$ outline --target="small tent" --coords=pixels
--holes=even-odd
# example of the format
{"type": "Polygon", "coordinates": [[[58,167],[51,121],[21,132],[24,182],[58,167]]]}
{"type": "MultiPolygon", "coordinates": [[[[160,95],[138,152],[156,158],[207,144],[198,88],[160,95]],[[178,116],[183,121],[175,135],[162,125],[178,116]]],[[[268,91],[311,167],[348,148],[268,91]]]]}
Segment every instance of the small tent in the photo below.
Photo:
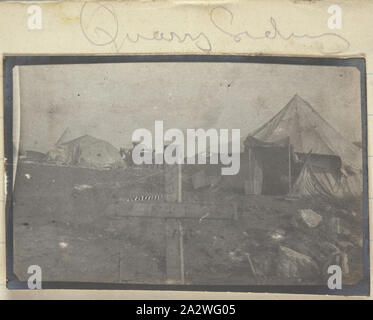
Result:
{"type": "Polygon", "coordinates": [[[355,195],[361,195],[362,191],[362,155],[361,150],[355,145],[347,140],[338,132],[307,102],[296,94],[283,109],[278,112],[275,116],[262,126],[250,133],[246,141],[250,141],[254,138],[265,143],[275,143],[282,140],[288,139],[294,153],[301,158],[312,151],[312,156],[309,160],[307,166],[303,168],[299,175],[310,175],[311,170],[315,176],[320,175],[320,181],[326,182],[324,174],[336,176],[335,171],[342,171],[341,181],[347,185],[346,190],[355,195]],[[320,171],[316,174],[314,168],[320,171]],[[341,165],[338,164],[340,158],[341,165]],[[334,164],[334,168],[329,164],[334,164]]]}
{"type": "Polygon", "coordinates": [[[86,167],[101,168],[112,166],[114,163],[123,163],[119,152],[116,148],[106,141],[98,139],[89,135],[85,135],[73,140],[56,144],[55,148],[48,153],[48,160],[63,164],[86,167]]]}
{"type": "Polygon", "coordinates": [[[343,181],[339,175],[339,177],[327,170],[319,171],[314,170],[311,164],[307,161],[306,161],[300,173],[291,190],[290,195],[295,197],[310,196],[316,195],[321,196],[325,198],[342,197],[347,193],[351,192],[350,191],[347,184],[342,183],[343,181]]]}

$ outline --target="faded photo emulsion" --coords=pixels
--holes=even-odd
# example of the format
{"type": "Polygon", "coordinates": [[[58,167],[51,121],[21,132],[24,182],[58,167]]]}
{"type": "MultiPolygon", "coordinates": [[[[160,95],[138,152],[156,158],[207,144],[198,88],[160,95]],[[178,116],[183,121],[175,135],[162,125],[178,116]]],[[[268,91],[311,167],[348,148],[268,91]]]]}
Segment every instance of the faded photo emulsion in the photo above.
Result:
{"type": "Polygon", "coordinates": [[[365,146],[362,131],[362,103],[360,70],[354,66],[334,65],[189,61],[175,62],[133,62],[20,65],[13,68],[13,123],[12,202],[13,271],[19,281],[27,282],[30,276],[29,266],[39,266],[41,271],[41,283],[73,283],[77,289],[80,283],[101,284],[130,284],[218,288],[241,288],[276,286],[317,287],[328,289],[359,284],[364,278],[363,150],[365,146]]]}

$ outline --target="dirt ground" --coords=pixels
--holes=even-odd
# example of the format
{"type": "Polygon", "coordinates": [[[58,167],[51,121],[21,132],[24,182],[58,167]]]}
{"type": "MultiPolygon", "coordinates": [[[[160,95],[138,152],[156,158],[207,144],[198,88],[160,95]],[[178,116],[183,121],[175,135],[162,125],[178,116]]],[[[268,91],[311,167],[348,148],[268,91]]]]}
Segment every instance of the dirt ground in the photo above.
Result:
{"type": "Polygon", "coordinates": [[[249,196],[224,190],[213,192],[209,188],[196,191],[186,186],[183,193],[183,206],[178,209],[165,202],[163,170],[159,168],[97,170],[73,167],[54,166],[38,163],[19,162],[13,200],[14,271],[20,280],[28,279],[27,266],[36,264],[42,267],[43,281],[60,281],[164,284],[176,281],[183,256],[185,284],[223,284],[227,285],[266,284],[326,284],[328,266],[335,263],[342,266],[344,283],[358,283],[362,276],[362,212],[360,199],[350,199],[343,201],[319,199],[289,199],[285,197],[249,196]],[[311,209],[320,216],[317,226],[309,226],[300,213],[303,209],[311,209]],[[142,196],[158,195],[149,199],[133,199],[142,196]]]}

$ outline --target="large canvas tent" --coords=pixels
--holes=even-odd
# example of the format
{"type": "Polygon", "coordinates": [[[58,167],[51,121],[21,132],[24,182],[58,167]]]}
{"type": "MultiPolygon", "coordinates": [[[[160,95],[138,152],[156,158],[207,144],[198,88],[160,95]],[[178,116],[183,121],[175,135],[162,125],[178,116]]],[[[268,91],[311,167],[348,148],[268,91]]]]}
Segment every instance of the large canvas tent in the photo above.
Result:
{"type": "MultiPolygon", "coordinates": [[[[276,144],[280,141],[288,140],[293,152],[292,157],[299,159],[310,153],[311,157],[307,160],[307,166],[303,160],[304,167],[293,182],[294,188],[296,187],[300,195],[307,195],[310,193],[321,193],[320,188],[311,188],[310,185],[315,183],[323,186],[335,195],[340,194],[340,190],[342,189],[354,195],[358,195],[362,193],[361,170],[361,150],[355,145],[347,140],[338,132],[307,102],[297,95],[295,95],[284,108],[266,123],[251,133],[249,135],[245,142],[245,151],[247,145],[249,150],[254,138],[262,143],[269,143],[276,144]],[[332,188],[327,187],[327,181],[326,177],[333,179],[332,188]],[[336,186],[341,183],[345,184],[345,187],[336,186]],[[338,189],[338,192],[332,191],[338,189]],[[304,186],[300,187],[303,182],[304,186]]],[[[289,155],[289,163],[291,164],[292,159],[289,155]]],[[[291,192],[295,193],[295,189],[291,192]]]]}
{"type": "Polygon", "coordinates": [[[96,168],[102,168],[110,166],[116,163],[123,163],[119,151],[109,143],[103,140],[87,135],[85,135],[73,140],[61,143],[61,138],[54,149],[48,152],[48,160],[57,162],[62,164],[96,168]]]}

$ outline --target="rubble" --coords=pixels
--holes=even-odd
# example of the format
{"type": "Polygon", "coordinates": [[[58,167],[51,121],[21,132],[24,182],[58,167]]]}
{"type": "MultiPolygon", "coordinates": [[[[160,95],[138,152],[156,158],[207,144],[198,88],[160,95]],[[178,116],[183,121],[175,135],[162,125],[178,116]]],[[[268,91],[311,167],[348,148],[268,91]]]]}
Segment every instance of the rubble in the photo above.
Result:
{"type": "Polygon", "coordinates": [[[271,239],[276,241],[280,241],[284,239],[285,235],[285,231],[281,229],[276,229],[278,230],[275,230],[269,234],[271,239]]]}
{"type": "Polygon", "coordinates": [[[279,262],[277,267],[277,271],[279,275],[290,279],[291,278],[299,280],[310,280],[318,277],[319,272],[319,268],[315,261],[310,257],[294,250],[284,246],[280,246],[279,262]]]}
{"type": "Polygon", "coordinates": [[[301,211],[300,209],[300,214],[303,220],[310,228],[314,228],[318,226],[322,220],[322,216],[317,213],[311,209],[302,209],[301,211]]]}
{"type": "Polygon", "coordinates": [[[84,190],[93,188],[91,185],[83,184],[79,185],[75,185],[74,188],[75,190],[82,191],[84,190]]]}
{"type": "Polygon", "coordinates": [[[331,217],[329,223],[331,230],[333,233],[340,234],[342,233],[341,219],[337,217],[331,217]]]}
{"type": "Polygon", "coordinates": [[[196,189],[197,189],[211,185],[209,179],[204,170],[201,170],[197,172],[192,176],[192,180],[193,188],[196,189]]]}

